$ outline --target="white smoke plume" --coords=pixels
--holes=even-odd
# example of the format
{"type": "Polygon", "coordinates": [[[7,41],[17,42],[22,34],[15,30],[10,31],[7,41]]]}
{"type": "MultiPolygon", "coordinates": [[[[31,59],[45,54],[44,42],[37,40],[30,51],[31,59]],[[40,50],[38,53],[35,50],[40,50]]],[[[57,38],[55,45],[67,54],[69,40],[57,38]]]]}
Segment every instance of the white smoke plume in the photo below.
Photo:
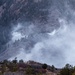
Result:
{"type": "MultiPolygon", "coordinates": [[[[58,28],[56,28],[50,31],[51,32],[47,32],[41,33],[41,28],[38,28],[37,26],[38,24],[35,25],[34,23],[25,23],[25,25],[21,24],[17,25],[18,26],[14,28],[12,32],[12,41],[10,41],[15,43],[13,43],[9,46],[7,50],[8,50],[13,53],[14,56],[11,56],[9,59],[11,60],[15,58],[16,56],[18,60],[23,59],[25,61],[31,60],[38,61],[44,63],[48,63],[46,64],[52,65],[52,64],[56,66],[57,67],[62,67],[67,63],[71,63],[69,64],[75,65],[75,59],[74,61],[75,55],[75,24],[74,26],[75,22],[74,23],[75,17],[74,19],[75,15],[75,11],[71,9],[70,8],[67,4],[66,7],[66,11],[63,13],[66,14],[62,17],[61,18],[57,16],[58,17],[58,21],[60,25],[60,27],[58,28]],[[68,14],[71,18],[67,18],[68,14]],[[16,52],[15,54],[12,52],[16,52]]],[[[51,18],[52,19],[54,20],[54,19],[56,15],[51,18]]],[[[47,25],[47,28],[48,29],[51,27],[48,27],[50,25],[47,25]]],[[[49,24],[51,24],[52,20],[51,19],[49,24]]]]}
{"type": "Polygon", "coordinates": [[[57,67],[61,67],[65,65],[67,63],[71,63],[69,64],[75,65],[74,62],[75,62],[74,60],[75,56],[74,52],[75,54],[75,37],[74,33],[75,35],[75,31],[74,27],[75,28],[74,24],[70,22],[69,24],[66,20],[67,19],[59,19],[60,26],[56,31],[56,29],[50,33],[46,33],[44,34],[48,37],[46,38],[42,38],[41,41],[39,41],[35,44],[33,48],[29,48],[31,49],[29,53],[26,53],[26,50],[23,48],[19,48],[19,54],[18,54],[14,57],[13,57],[9,59],[14,59],[16,57],[19,59],[17,60],[22,59],[26,61],[31,60],[33,60],[38,61],[44,63],[44,62],[51,65],[53,64],[57,67]]]}

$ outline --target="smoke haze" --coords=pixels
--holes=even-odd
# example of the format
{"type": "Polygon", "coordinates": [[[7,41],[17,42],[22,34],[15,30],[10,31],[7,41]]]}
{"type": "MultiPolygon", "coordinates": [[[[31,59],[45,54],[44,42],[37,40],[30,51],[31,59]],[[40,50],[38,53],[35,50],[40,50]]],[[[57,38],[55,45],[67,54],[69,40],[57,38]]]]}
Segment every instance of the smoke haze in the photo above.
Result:
{"type": "MultiPolygon", "coordinates": [[[[39,19],[40,18],[35,19],[35,17],[33,20],[33,17],[32,16],[28,18],[27,19],[29,20],[22,21],[24,22],[19,22],[16,24],[12,24],[10,32],[10,40],[5,44],[5,48],[3,52],[1,52],[0,56],[1,56],[0,58],[1,60],[6,58],[10,60],[14,59],[16,56],[18,60],[23,59],[25,61],[32,60],[40,62],[49,64],[50,65],[55,65],[57,67],[62,67],[67,63],[71,63],[69,64],[75,65],[75,59],[74,61],[75,55],[75,34],[74,36],[75,32],[75,8],[73,8],[74,6],[75,1],[74,0],[70,1],[72,0],[65,0],[67,1],[61,0],[63,1],[59,0],[57,1],[55,0],[51,1],[53,0],[49,1],[51,5],[48,5],[48,7],[46,7],[39,9],[39,12],[38,11],[35,12],[38,12],[38,14],[34,15],[34,14],[31,13],[29,14],[34,16],[37,17],[36,15],[40,14],[39,13],[40,11],[45,15],[40,15],[40,17],[44,16],[43,18],[39,19]],[[28,19],[32,17],[33,21],[31,20],[28,19]]],[[[34,0],[35,3],[38,3],[42,1],[43,0],[34,0]]],[[[43,7],[42,5],[44,5],[44,1],[41,5],[43,7]]],[[[31,9],[30,11],[32,11],[31,9]]]]}
{"type": "MultiPolygon", "coordinates": [[[[75,54],[74,56],[75,49],[75,45],[74,47],[75,40],[74,42],[75,38],[75,34],[74,36],[75,32],[74,25],[73,23],[67,23],[65,19],[59,19],[60,25],[61,25],[57,30],[53,30],[51,33],[45,33],[41,35],[42,34],[37,34],[38,36],[37,36],[38,38],[36,38],[36,35],[35,37],[37,40],[33,47],[32,46],[29,50],[28,48],[29,52],[26,52],[28,51],[23,48],[24,47],[18,49],[19,51],[19,55],[18,53],[15,57],[9,58],[11,59],[15,59],[13,58],[17,57],[19,61],[19,59],[24,59],[25,61],[29,60],[33,60],[38,61],[44,63],[44,62],[51,65],[53,64],[57,67],[61,67],[65,65],[67,63],[71,63],[69,64],[75,65],[74,63],[75,61],[74,62],[75,54]],[[40,39],[39,37],[39,35],[41,37],[40,39]],[[42,36],[43,35],[45,36],[42,36]]],[[[25,48],[25,42],[23,41],[22,40],[20,41],[24,43],[24,46],[25,48]]],[[[34,37],[32,40],[36,41],[35,40],[34,37]]],[[[21,45],[23,46],[23,44],[20,43],[20,45],[21,45]]],[[[26,38],[25,36],[24,38],[28,39],[28,37],[26,38]]],[[[19,42],[17,43],[19,46],[19,42]]]]}

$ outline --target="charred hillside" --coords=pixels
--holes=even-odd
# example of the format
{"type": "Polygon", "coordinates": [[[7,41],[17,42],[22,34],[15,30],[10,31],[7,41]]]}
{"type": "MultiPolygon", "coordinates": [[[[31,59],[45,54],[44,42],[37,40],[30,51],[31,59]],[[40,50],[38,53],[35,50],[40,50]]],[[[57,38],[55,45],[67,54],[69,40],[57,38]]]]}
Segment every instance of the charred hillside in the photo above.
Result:
{"type": "Polygon", "coordinates": [[[37,0],[39,1],[31,0],[13,0],[9,1],[11,0],[4,1],[6,0],[2,0],[0,3],[1,3],[0,6],[0,12],[1,10],[0,15],[0,24],[4,24],[2,23],[9,24],[7,23],[11,22],[9,23],[14,22],[17,20],[18,21],[24,21],[22,20],[27,21],[25,20],[30,21],[37,19],[42,19],[40,20],[45,19],[46,21],[48,13],[48,9],[46,8],[50,7],[47,5],[51,5],[50,4],[48,0],[46,1],[42,0],[44,1],[41,1],[37,0]]]}

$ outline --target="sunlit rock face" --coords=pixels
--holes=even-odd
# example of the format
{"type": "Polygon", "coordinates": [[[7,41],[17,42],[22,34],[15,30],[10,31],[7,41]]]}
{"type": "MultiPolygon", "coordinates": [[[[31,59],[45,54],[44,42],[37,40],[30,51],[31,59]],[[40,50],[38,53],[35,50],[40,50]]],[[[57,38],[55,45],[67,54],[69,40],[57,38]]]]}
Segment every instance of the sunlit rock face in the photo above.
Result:
{"type": "Polygon", "coordinates": [[[67,1],[61,0],[0,0],[0,60],[7,59],[13,60],[16,56],[17,57],[19,61],[19,59],[24,59],[25,61],[30,60],[36,60],[34,61],[44,62],[52,65],[53,64],[58,67],[64,66],[63,65],[68,62],[69,63],[75,64],[74,63],[73,58],[75,57],[73,53],[73,55],[71,55],[73,51],[74,54],[74,41],[75,41],[74,37],[75,29],[74,31],[75,10],[74,5],[75,1],[73,0],[65,0],[67,1]],[[69,42],[70,40],[70,44],[69,42]],[[71,59],[73,60],[70,60],[71,59]]]}

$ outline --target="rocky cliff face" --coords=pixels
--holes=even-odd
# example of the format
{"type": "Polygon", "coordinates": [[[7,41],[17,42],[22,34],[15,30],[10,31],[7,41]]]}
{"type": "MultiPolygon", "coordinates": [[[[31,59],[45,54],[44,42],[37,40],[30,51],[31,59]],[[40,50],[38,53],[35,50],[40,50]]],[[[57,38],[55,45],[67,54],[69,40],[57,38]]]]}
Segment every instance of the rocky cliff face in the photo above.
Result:
{"type": "Polygon", "coordinates": [[[0,50],[4,51],[2,50],[4,49],[5,51],[6,47],[4,47],[5,44],[11,40],[11,33],[13,25],[17,26],[15,25],[18,23],[23,23],[28,22],[29,24],[29,22],[34,24],[37,28],[37,30],[36,28],[37,32],[43,33],[47,32],[51,32],[53,29],[58,27],[59,25],[57,16],[59,16],[54,14],[56,13],[60,13],[56,10],[54,10],[55,8],[54,6],[52,10],[52,8],[53,4],[52,6],[53,3],[52,0],[45,0],[47,1],[43,0],[10,0],[12,1],[8,0],[0,0],[0,50]]]}
{"type": "Polygon", "coordinates": [[[35,23],[36,22],[42,23],[44,25],[41,25],[45,27],[44,24],[44,23],[48,23],[49,21],[49,12],[50,14],[49,10],[52,4],[52,1],[50,0],[51,1],[47,0],[46,1],[44,0],[10,0],[12,1],[8,0],[7,1],[5,0],[0,0],[0,31],[1,33],[0,34],[1,38],[0,36],[0,41],[1,43],[0,44],[3,45],[10,39],[10,32],[12,25],[10,24],[14,23],[23,22],[27,22],[28,21],[29,22],[30,21],[35,23]]]}
{"type": "Polygon", "coordinates": [[[42,1],[36,0],[38,1],[32,0],[10,0],[12,1],[8,0],[6,1],[2,1],[2,4],[0,4],[0,9],[1,13],[0,11],[1,24],[2,24],[6,21],[8,22],[6,23],[12,22],[16,20],[23,21],[23,20],[26,21],[24,20],[29,21],[36,19],[43,18],[48,18],[46,17],[48,13],[48,12],[47,8],[49,4],[48,1],[48,0],[45,2],[44,0],[42,1]]]}
{"type": "Polygon", "coordinates": [[[45,2],[45,0],[41,1],[43,0],[35,0],[37,1],[33,0],[10,0],[12,1],[8,0],[7,1],[5,0],[0,0],[0,46],[5,45],[5,43],[7,43],[10,39],[10,35],[12,34],[10,34],[12,26],[11,24],[14,23],[12,24],[20,22],[33,21],[37,20],[41,22],[41,21],[44,22],[44,21],[47,22],[47,17],[48,19],[47,15],[48,17],[48,8],[47,10],[48,4],[49,6],[48,0],[45,2]]]}

